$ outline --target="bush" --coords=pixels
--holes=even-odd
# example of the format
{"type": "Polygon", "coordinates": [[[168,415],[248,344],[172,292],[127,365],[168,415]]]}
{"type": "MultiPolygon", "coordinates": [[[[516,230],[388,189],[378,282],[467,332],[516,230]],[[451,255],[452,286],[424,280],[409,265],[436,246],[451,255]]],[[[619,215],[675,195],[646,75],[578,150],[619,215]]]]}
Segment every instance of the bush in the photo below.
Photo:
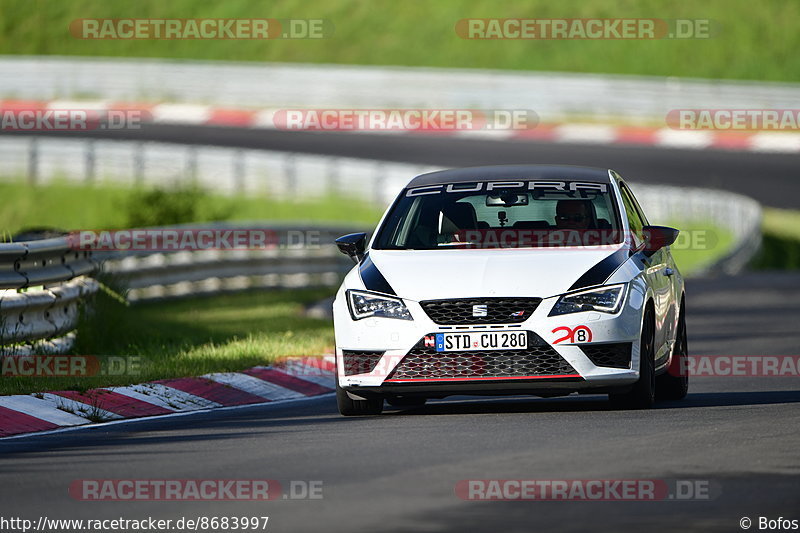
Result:
{"type": "Polygon", "coordinates": [[[175,189],[164,189],[158,188],[133,192],[125,205],[127,220],[126,226],[132,228],[154,226],[161,226],[200,222],[228,220],[233,214],[233,206],[231,202],[212,198],[206,191],[194,185],[175,189]]]}

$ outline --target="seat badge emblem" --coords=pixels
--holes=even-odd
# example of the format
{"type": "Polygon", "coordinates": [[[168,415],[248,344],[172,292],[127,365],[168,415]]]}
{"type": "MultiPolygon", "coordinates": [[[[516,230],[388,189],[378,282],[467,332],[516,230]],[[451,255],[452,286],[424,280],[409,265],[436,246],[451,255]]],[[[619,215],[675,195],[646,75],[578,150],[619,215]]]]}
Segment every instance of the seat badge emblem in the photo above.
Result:
{"type": "Polygon", "coordinates": [[[488,312],[487,305],[473,305],[472,310],[472,316],[475,317],[484,317],[488,316],[488,312]]]}

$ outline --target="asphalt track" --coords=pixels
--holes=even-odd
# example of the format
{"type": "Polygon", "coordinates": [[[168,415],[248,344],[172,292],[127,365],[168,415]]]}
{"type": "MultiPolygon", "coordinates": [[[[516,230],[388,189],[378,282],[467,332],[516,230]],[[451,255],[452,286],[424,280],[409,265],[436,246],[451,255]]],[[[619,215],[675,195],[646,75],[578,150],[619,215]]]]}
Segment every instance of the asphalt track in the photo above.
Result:
{"type": "MultiPolygon", "coordinates": [[[[660,404],[655,410],[636,412],[611,411],[604,397],[586,396],[544,400],[527,398],[486,399],[452,398],[410,410],[389,410],[383,417],[341,418],[330,396],[305,402],[150,420],[0,442],[0,516],[30,518],[172,518],[206,516],[270,516],[268,531],[296,532],[345,531],[740,531],[739,520],[747,515],[758,531],[758,517],[800,519],[800,378],[710,377],[694,379],[687,400],[660,404]],[[456,482],[469,479],[680,479],[709,483],[711,500],[639,502],[468,502],[455,496],[456,482]],[[322,500],[280,500],[269,502],[79,502],[68,496],[69,483],[79,479],[241,479],[318,480],[323,482],[322,500]]],[[[356,155],[457,165],[506,161],[554,162],[611,166],[632,180],[637,175],[661,182],[674,173],[676,182],[719,186],[747,193],[769,204],[797,207],[793,177],[799,168],[796,156],[631,148],[525,144],[384,137],[373,145],[348,134],[329,139],[328,152],[356,155]]],[[[687,284],[689,347],[694,355],[796,355],[800,338],[800,273],[759,273],[730,278],[690,280],[687,284]]],[[[249,136],[266,148],[294,150],[311,142],[300,137],[284,141],[268,132],[249,136]]],[[[204,142],[226,140],[224,133],[202,132],[190,140],[204,142]]]]}
{"type": "MultiPolygon", "coordinates": [[[[489,399],[452,398],[411,410],[390,410],[382,417],[340,418],[331,396],[293,404],[249,407],[238,410],[142,421],[0,442],[0,516],[29,518],[171,518],[206,516],[270,516],[268,531],[292,532],[347,531],[738,531],[741,517],[800,518],[800,379],[787,377],[709,377],[694,380],[687,400],[660,404],[655,410],[635,412],[611,411],[604,396],[587,396],[545,400],[525,398],[489,399]],[[705,482],[713,499],[685,501],[628,502],[469,502],[455,497],[456,482],[467,479],[678,479],[705,482]],[[279,500],[268,502],[79,502],[68,496],[69,483],[81,479],[276,479],[286,488],[291,480],[323,481],[322,500],[279,500]]],[[[689,281],[689,345],[693,354],[724,355],[796,354],[800,338],[800,274],[753,274],[740,277],[689,281]]]]}
{"type": "MultiPolygon", "coordinates": [[[[79,136],[229,146],[332,155],[446,166],[472,166],[488,164],[519,164],[523,163],[568,164],[613,168],[630,182],[674,184],[718,188],[749,195],[768,206],[800,209],[800,155],[795,154],[760,152],[738,152],[717,150],[667,149],[658,147],[599,144],[575,144],[511,140],[493,140],[435,135],[374,135],[354,133],[339,133],[291,132],[274,130],[156,124],[144,124],[141,129],[112,131],[96,130],[85,132],[52,132],[48,134],[64,138],[79,136]]],[[[26,135],[22,133],[5,133],[12,135],[26,135]]]]}

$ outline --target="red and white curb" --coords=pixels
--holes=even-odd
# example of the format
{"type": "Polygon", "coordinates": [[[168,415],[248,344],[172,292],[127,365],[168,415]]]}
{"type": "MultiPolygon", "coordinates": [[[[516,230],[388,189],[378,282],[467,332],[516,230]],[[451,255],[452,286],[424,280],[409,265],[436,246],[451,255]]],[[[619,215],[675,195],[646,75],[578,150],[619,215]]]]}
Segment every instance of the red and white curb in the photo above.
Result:
{"type": "MultiPolygon", "coordinates": [[[[543,123],[532,129],[522,130],[503,129],[489,130],[375,130],[368,133],[450,136],[503,140],[552,142],[557,143],[580,143],[633,145],[689,149],[714,149],[744,151],[796,153],[800,151],[800,132],[688,130],[679,130],[666,127],[653,127],[597,124],[591,123],[543,123]]],[[[119,103],[100,101],[68,101],[64,100],[42,101],[0,100],[0,116],[28,111],[83,110],[89,111],[130,110],[140,111],[144,120],[162,124],[221,126],[260,129],[278,129],[273,119],[278,109],[235,109],[193,104],[177,104],[119,103]]],[[[354,133],[365,133],[365,131],[345,130],[354,133]]]]}
{"type": "Polygon", "coordinates": [[[240,372],[208,374],[200,377],[176,378],[129,386],[92,389],[85,392],[69,391],[55,391],[25,395],[0,396],[0,437],[6,437],[102,422],[220,408],[300,399],[333,392],[335,388],[334,374],[335,364],[333,356],[319,357],[303,357],[286,359],[272,366],[258,366],[240,372]]]}

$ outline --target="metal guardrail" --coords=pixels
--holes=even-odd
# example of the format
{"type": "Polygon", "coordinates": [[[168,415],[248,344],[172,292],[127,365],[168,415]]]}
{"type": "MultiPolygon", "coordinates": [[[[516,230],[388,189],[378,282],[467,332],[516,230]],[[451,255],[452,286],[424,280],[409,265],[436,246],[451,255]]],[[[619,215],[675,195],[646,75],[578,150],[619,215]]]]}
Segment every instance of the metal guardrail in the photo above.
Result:
{"type": "Polygon", "coordinates": [[[93,261],[89,252],[79,252],[72,249],[65,237],[15,243],[0,244],[0,289],[25,289],[33,286],[48,285],[72,279],[80,276],[89,274],[96,270],[97,264],[93,261]]]}
{"type": "Polygon", "coordinates": [[[335,238],[359,229],[347,227],[317,226],[290,226],[260,222],[256,224],[239,224],[189,225],[172,227],[187,229],[226,229],[243,228],[268,231],[274,236],[273,244],[265,249],[249,250],[206,250],[173,252],[97,253],[98,258],[106,256],[102,269],[116,278],[128,289],[127,298],[131,301],[171,298],[259,288],[289,288],[319,286],[335,286],[352,266],[352,261],[341,254],[332,243],[335,238]]]}
{"type": "Polygon", "coordinates": [[[695,274],[724,274],[733,275],[741,272],[760,249],[762,237],[762,209],[759,203],[753,199],[742,195],[720,190],[650,185],[644,186],[635,184],[631,186],[651,222],[668,224],[683,221],[711,222],[716,226],[730,232],[734,242],[731,248],[714,262],[700,268],[695,274]]]}
{"type": "Polygon", "coordinates": [[[249,250],[210,250],[170,252],[94,252],[74,251],[66,237],[0,245],[0,354],[53,353],[69,350],[73,344],[80,311],[80,303],[98,290],[99,283],[89,276],[101,270],[114,276],[126,288],[129,301],[171,298],[255,288],[285,288],[336,285],[353,264],[332,245],[333,239],[353,229],[330,226],[290,226],[262,223],[243,225],[224,224],[174,226],[183,229],[230,229],[245,227],[251,230],[265,229],[273,237],[267,249],[249,250]]]}
{"type": "Polygon", "coordinates": [[[89,276],[99,268],[89,252],[78,252],[71,249],[65,237],[0,244],[0,351],[25,351],[26,347],[20,347],[19,343],[44,343],[40,348],[44,351],[68,349],[75,337],[69,334],[77,327],[80,301],[97,290],[98,284],[89,276]]]}
{"type": "Polygon", "coordinates": [[[56,287],[21,293],[11,293],[0,296],[0,338],[4,344],[10,342],[14,343],[47,339],[63,335],[74,330],[77,324],[80,301],[97,290],[97,282],[91,278],[81,277],[69,281],[56,287]]]}

